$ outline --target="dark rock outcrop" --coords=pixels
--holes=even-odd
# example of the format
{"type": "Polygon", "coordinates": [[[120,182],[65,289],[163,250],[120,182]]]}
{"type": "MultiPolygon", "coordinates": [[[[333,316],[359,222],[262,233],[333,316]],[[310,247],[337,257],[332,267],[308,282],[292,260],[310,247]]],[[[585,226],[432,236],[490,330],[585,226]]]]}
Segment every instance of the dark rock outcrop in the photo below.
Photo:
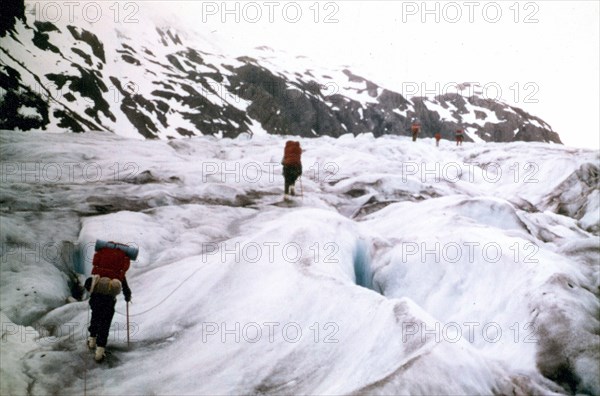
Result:
{"type": "Polygon", "coordinates": [[[20,130],[57,128],[79,132],[92,128],[115,131],[135,129],[146,139],[173,138],[200,134],[232,137],[251,132],[259,126],[267,133],[308,137],[369,133],[375,135],[409,135],[411,120],[416,116],[422,123],[421,137],[431,137],[439,131],[445,139],[453,139],[454,132],[459,126],[467,129],[466,140],[479,139],[498,142],[522,141],[561,142],[558,134],[544,121],[518,108],[477,95],[444,94],[433,98],[414,97],[409,99],[354,73],[348,67],[320,73],[314,70],[287,70],[272,63],[275,51],[265,46],[256,57],[244,56],[233,59],[203,51],[197,43],[189,42],[173,28],[140,26],[140,34],[153,40],[160,51],[152,51],[127,34],[117,31],[118,42],[104,43],[106,31],[92,31],[78,27],[76,21],[63,25],[25,19],[23,3],[12,0],[3,9],[3,22],[11,20],[7,27],[0,26],[0,35],[14,25],[15,18],[23,19],[33,31],[33,40],[10,36],[1,49],[9,62],[0,64],[0,89],[6,93],[0,97],[0,127],[20,130]],[[45,66],[31,65],[31,57],[18,58],[19,54],[30,52],[30,47],[44,56],[33,56],[43,60],[45,66]],[[108,74],[104,69],[108,65],[113,70],[127,70],[123,75],[108,74]]]}

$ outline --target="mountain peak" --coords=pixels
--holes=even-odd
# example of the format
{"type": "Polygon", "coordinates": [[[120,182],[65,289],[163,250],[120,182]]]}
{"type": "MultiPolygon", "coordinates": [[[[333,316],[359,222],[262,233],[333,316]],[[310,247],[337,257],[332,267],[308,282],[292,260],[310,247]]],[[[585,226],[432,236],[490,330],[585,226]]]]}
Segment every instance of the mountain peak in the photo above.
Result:
{"type": "Polygon", "coordinates": [[[448,93],[431,98],[416,97],[408,98],[355,73],[351,67],[325,68],[303,56],[295,57],[262,45],[249,52],[231,56],[218,47],[220,39],[209,40],[199,32],[188,31],[163,16],[152,15],[148,12],[138,14],[139,24],[81,24],[77,21],[52,23],[35,21],[27,14],[26,27],[16,27],[14,34],[7,38],[2,50],[7,56],[0,70],[2,88],[6,93],[0,106],[3,116],[0,120],[0,128],[27,130],[67,130],[78,132],[92,129],[109,130],[122,135],[165,139],[205,134],[230,137],[252,132],[306,136],[340,136],[345,134],[408,135],[412,116],[422,120],[422,137],[430,137],[439,131],[444,138],[452,139],[454,131],[459,125],[467,129],[467,140],[499,141],[504,142],[517,140],[561,143],[558,134],[544,121],[499,101],[484,98],[480,89],[471,82],[460,83],[456,94],[448,93]],[[38,115],[28,116],[24,106],[38,115]]]}

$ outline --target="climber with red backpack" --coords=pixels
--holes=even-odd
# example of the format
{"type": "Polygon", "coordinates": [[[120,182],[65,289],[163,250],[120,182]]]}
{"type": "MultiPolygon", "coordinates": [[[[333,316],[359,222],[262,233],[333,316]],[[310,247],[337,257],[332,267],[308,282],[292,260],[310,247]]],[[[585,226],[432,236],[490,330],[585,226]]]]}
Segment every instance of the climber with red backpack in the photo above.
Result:
{"type": "Polygon", "coordinates": [[[89,349],[95,349],[95,360],[99,362],[104,359],[109,332],[115,311],[116,297],[122,291],[128,304],[131,300],[131,291],[128,285],[125,275],[130,266],[130,260],[136,260],[138,252],[137,248],[122,244],[97,240],[95,247],[96,252],[93,258],[92,276],[86,280],[84,286],[90,294],[89,304],[92,312],[87,343],[89,349]]]}
{"type": "Polygon", "coordinates": [[[282,160],[283,170],[283,175],[285,180],[284,189],[284,195],[288,194],[295,195],[295,185],[296,181],[302,174],[302,167],[301,158],[302,150],[298,141],[287,141],[284,150],[284,156],[282,160]]]}
{"type": "Polygon", "coordinates": [[[421,132],[421,124],[417,118],[414,118],[411,127],[412,137],[412,141],[415,142],[416,142],[418,134],[421,132]]]}
{"type": "Polygon", "coordinates": [[[462,145],[462,143],[464,139],[464,130],[461,128],[456,130],[455,135],[457,146],[462,145]]]}

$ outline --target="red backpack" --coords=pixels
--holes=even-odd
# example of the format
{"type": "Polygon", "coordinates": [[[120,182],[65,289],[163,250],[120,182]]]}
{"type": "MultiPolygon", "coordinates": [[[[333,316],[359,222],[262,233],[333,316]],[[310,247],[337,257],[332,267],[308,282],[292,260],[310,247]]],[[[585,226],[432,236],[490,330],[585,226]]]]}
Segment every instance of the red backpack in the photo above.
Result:
{"type": "Polygon", "coordinates": [[[101,277],[106,277],[112,279],[117,279],[122,282],[125,278],[125,274],[130,266],[130,259],[125,252],[119,249],[105,247],[98,250],[95,254],[93,260],[93,264],[92,275],[98,275],[101,277]]]}
{"type": "Polygon", "coordinates": [[[301,165],[301,158],[302,150],[299,142],[295,141],[287,141],[284,151],[284,157],[282,163],[283,165],[288,166],[301,165]]]}
{"type": "Polygon", "coordinates": [[[419,133],[421,128],[421,124],[419,123],[413,123],[411,127],[412,134],[413,133],[419,133]]]}

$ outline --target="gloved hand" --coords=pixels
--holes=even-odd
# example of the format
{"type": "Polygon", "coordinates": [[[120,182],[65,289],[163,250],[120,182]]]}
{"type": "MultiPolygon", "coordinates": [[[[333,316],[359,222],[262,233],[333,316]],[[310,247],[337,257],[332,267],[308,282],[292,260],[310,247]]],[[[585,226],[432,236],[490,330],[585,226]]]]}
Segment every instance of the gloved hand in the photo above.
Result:
{"type": "Polygon", "coordinates": [[[92,282],[92,277],[88,277],[85,282],[84,284],[84,288],[89,292],[91,288],[92,282]]]}

